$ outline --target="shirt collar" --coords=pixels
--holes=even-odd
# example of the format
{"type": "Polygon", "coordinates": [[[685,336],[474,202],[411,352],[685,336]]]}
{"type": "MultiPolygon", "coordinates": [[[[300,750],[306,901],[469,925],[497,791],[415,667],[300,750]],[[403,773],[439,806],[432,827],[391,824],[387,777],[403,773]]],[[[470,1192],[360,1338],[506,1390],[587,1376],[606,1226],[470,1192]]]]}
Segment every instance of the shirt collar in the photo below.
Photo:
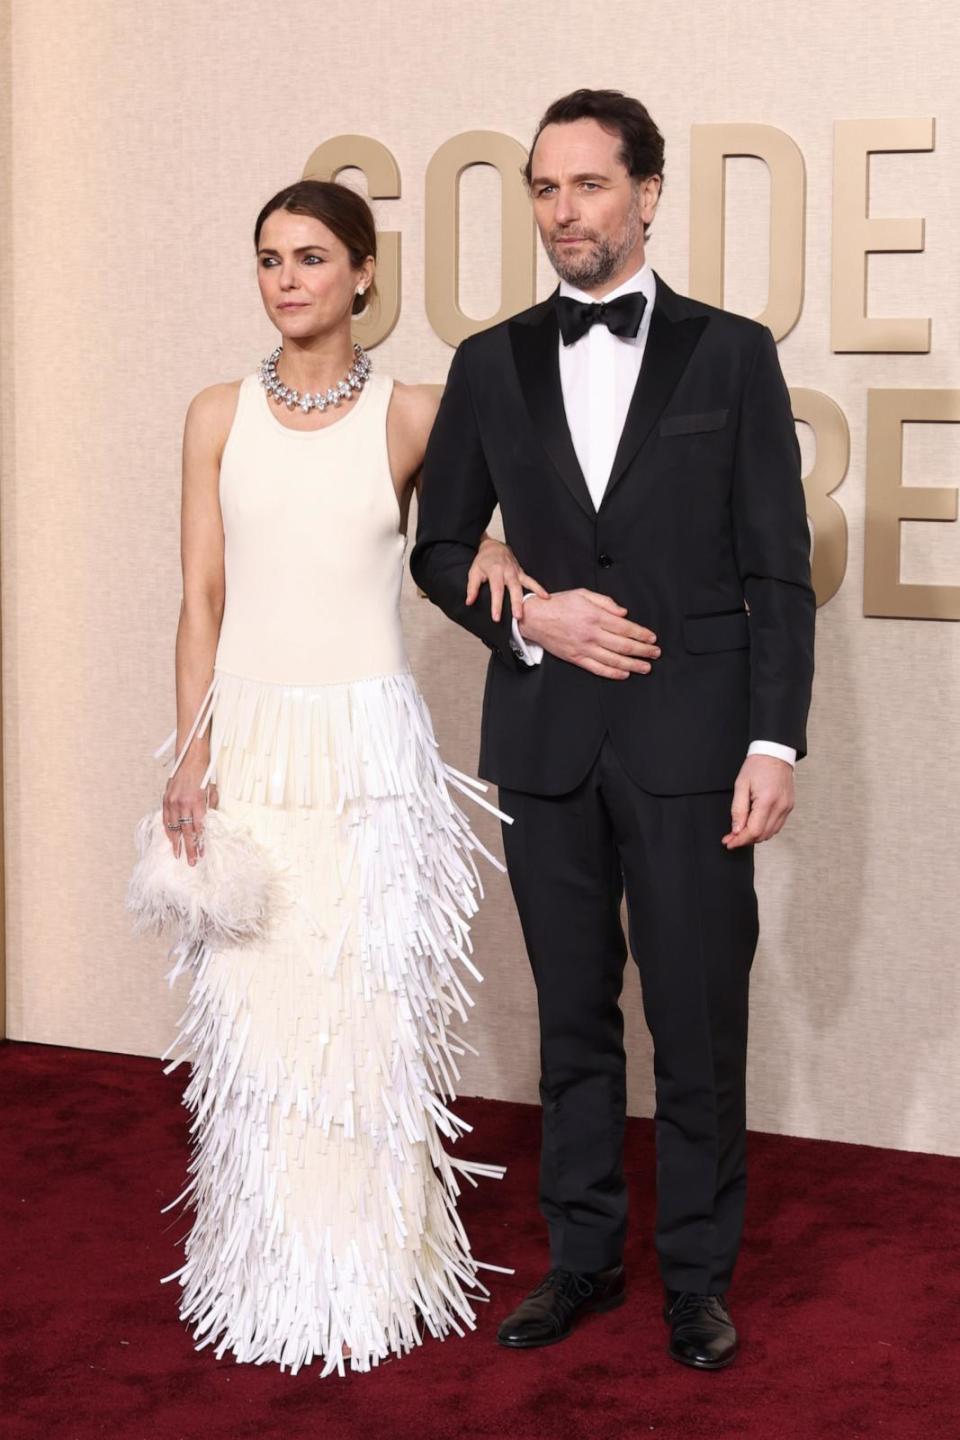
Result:
{"type": "MultiPolygon", "coordinates": [[[[650,265],[646,263],[612,292],[603,297],[604,301],[609,301],[619,296],[640,290],[647,298],[647,316],[654,306],[656,292],[656,281],[654,273],[650,265]]],[[[597,303],[596,297],[592,296],[561,279],[559,289],[560,296],[590,303],[597,303]]]]}

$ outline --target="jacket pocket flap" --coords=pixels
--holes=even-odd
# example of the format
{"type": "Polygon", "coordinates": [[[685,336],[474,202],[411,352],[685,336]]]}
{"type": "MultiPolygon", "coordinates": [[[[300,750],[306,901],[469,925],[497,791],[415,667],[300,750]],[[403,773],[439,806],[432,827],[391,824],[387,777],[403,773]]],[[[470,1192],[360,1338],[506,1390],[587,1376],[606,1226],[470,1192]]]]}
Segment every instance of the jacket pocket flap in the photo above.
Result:
{"type": "Polygon", "coordinates": [[[750,643],[749,622],[746,610],[685,618],[682,629],[684,644],[688,652],[697,654],[749,648],[750,643]]]}
{"type": "Polygon", "coordinates": [[[706,432],[720,429],[725,425],[729,413],[728,408],[709,412],[671,415],[661,421],[659,432],[661,436],[670,436],[706,432]]]}

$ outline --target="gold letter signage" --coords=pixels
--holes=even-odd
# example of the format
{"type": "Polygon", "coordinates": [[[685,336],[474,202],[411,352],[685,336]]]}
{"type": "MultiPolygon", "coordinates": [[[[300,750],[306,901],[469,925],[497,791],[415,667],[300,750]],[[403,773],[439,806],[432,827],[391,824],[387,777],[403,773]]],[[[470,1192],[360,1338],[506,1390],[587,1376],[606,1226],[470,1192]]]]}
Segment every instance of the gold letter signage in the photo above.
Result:
{"type": "Polygon", "coordinates": [[[532,304],[535,298],[535,232],[532,211],[521,174],[527,153],[516,140],[496,132],[472,131],[451,138],[436,151],[426,171],[425,295],[427,315],[436,334],[454,347],[466,337],[509,317],[532,304]],[[459,299],[459,214],[460,178],[464,170],[479,163],[494,166],[501,176],[501,303],[496,313],[484,319],[472,319],[461,310],[459,299]]]}
{"type": "Polygon", "coordinates": [[[865,540],[864,615],[925,619],[960,620],[960,585],[906,584],[900,582],[900,525],[903,520],[956,521],[958,512],[957,486],[905,486],[902,481],[903,426],[905,422],[960,423],[960,389],[871,389],[868,393],[867,494],[865,540]]]}
{"type": "Polygon", "coordinates": [[[835,130],[832,292],[832,349],[838,352],[895,352],[924,353],[930,350],[930,320],[915,318],[872,318],[867,315],[867,254],[878,252],[920,252],[924,245],[924,220],[870,218],[868,212],[868,166],[871,152],[927,151],[934,148],[934,122],[932,117],[837,121],[835,130]]]}
{"type": "Polygon", "coordinates": [[[816,450],[814,466],[803,480],[807,511],[813,530],[812,578],[818,605],[823,605],[836,594],[844,578],[847,562],[847,527],[845,514],[837,502],[830,498],[845,478],[848,466],[850,445],[848,424],[842,410],[830,397],[820,391],[793,387],[790,392],[795,420],[808,424],[814,432],[816,450]]]}
{"type": "Polygon", "coordinates": [[[805,169],[802,154],[790,135],[765,124],[729,124],[694,125],[691,130],[690,232],[690,294],[701,300],[722,308],[724,293],[725,167],[726,157],[745,156],[764,160],[770,172],[769,285],[767,304],[758,320],[770,328],[776,340],[782,339],[795,325],[802,309],[804,276],[805,169]]]}

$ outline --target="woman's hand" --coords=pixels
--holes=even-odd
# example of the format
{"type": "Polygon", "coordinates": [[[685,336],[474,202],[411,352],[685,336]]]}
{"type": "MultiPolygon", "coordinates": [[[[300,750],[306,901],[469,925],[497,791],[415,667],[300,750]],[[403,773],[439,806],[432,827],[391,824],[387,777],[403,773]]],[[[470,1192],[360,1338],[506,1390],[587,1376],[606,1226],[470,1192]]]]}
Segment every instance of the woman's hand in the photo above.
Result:
{"type": "Polygon", "coordinates": [[[201,782],[205,768],[185,762],[167,784],[162,803],[163,822],[175,856],[179,857],[182,843],[185,848],[188,864],[194,866],[203,854],[204,819],[208,808],[216,808],[219,801],[215,785],[202,787],[201,782]]]}
{"type": "Polygon", "coordinates": [[[524,592],[532,593],[544,599],[549,598],[548,591],[521,568],[511,549],[505,544],[490,537],[483,538],[468,574],[466,600],[467,605],[474,604],[484,583],[490,585],[491,617],[496,623],[501,619],[504,588],[509,591],[513,615],[518,619],[522,616],[524,592]]]}

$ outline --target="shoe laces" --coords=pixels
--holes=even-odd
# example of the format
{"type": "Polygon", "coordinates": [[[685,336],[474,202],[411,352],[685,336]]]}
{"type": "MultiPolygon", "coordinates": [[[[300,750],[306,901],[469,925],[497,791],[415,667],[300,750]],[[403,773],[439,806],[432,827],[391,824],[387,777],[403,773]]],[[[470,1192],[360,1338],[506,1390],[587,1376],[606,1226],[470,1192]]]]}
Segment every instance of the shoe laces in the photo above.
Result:
{"type": "Polygon", "coordinates": [[[689,1314],[695,1311],[704,1309],[714,1318],[726,1321],[727,1318],[723,1296],[699,1294],[694,1292],[682,1292],[670,1306],[670,1314],[672,1318],[678,1318],[689,1314]]]}
{"type": "Polygon", "coordinates": [[[582,1275],[562,1267],[556,1267],[551,1269],[533,1293],[538,1296],[552,1288],[557,1299],[564,1309],[571,1310],[581,1301],[593,1294],[595,1286],[582,1275]]]}

